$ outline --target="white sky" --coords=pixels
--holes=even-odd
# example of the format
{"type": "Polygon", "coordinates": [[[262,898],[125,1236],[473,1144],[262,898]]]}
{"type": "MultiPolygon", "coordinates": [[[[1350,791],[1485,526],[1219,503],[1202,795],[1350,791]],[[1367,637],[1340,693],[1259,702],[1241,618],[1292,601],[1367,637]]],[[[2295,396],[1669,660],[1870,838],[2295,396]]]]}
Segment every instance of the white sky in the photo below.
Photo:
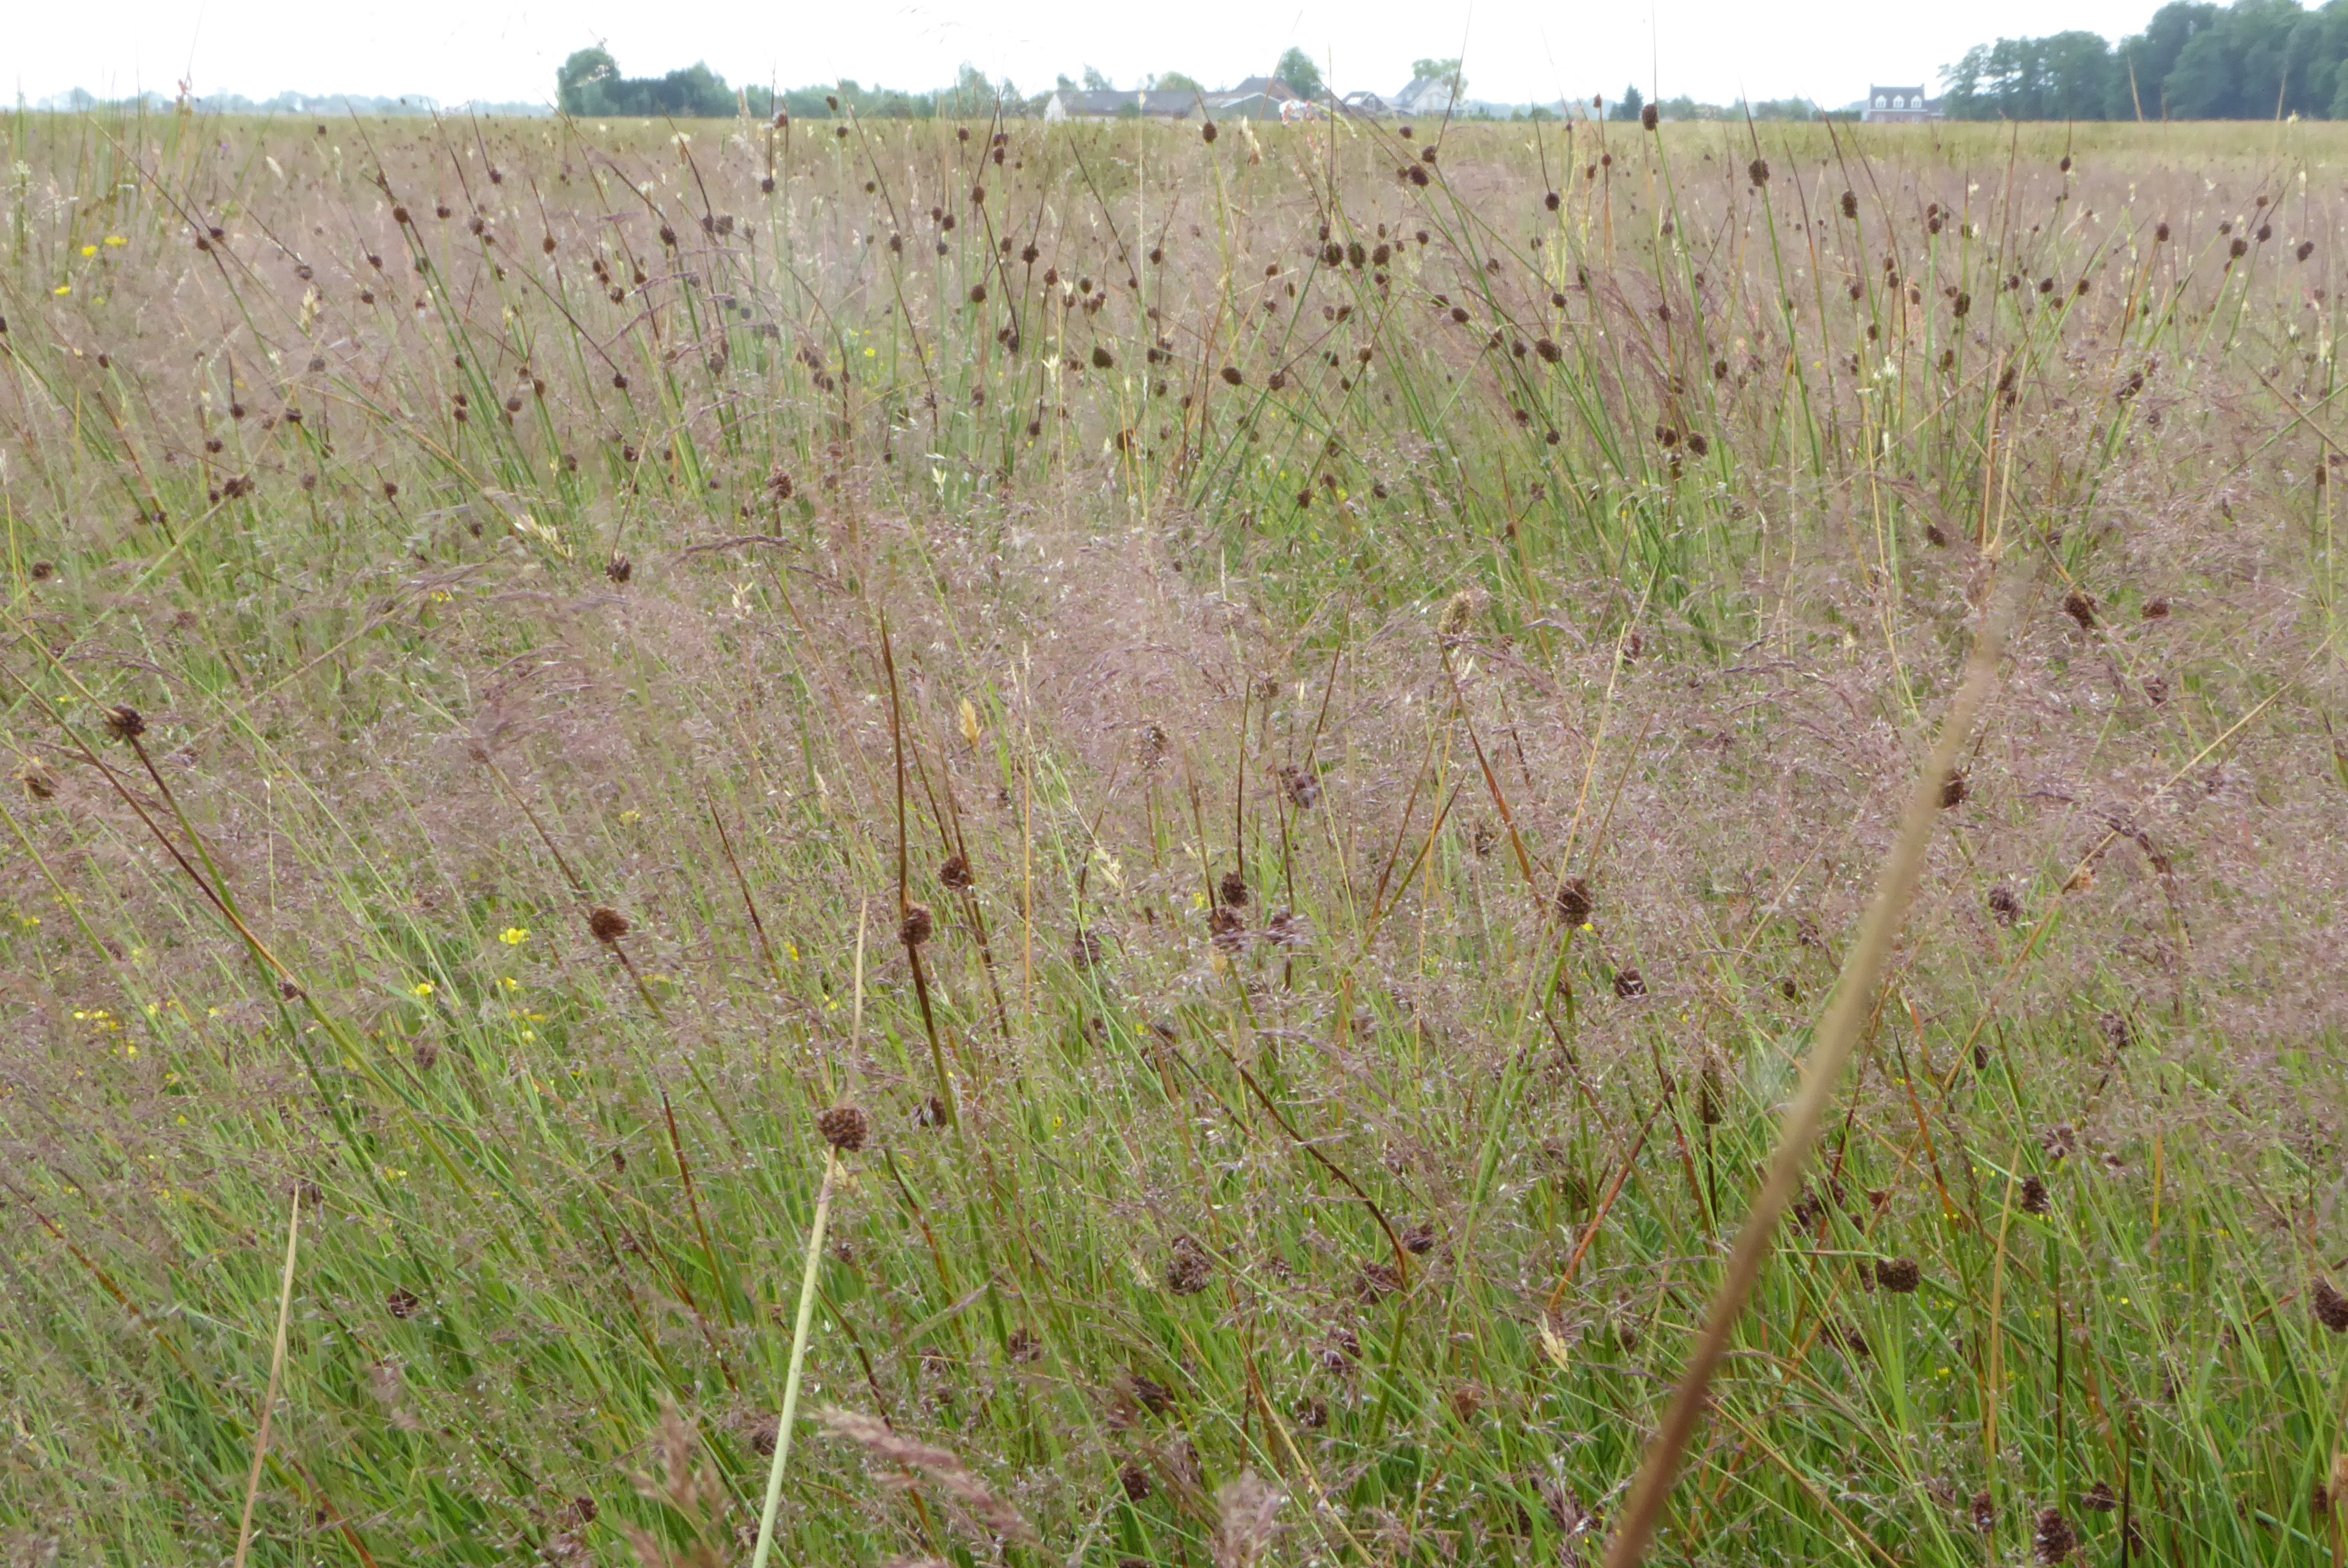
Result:
{"type": "Polygon", "coordinates": [[[1414,0],[882,0],[813,5],[789,0],[401,0],[394,5],[294,5],[277,0],[110,0],[99,9],[16,0],[0,44],[0,92],[38,100],[79,86],[106,96],[172,87],[191,72],[197,91],[268,97],[283,90],[539,102],[551,97],[554,67],[570,50],[602,40],[628,75],[654,75],[703,59],[730,81],[802,85],[850,77],[866,84],[920,90],[945,84],[965,60],[1032,93],[1090,63],[1126,87],[1152,73],[1180,69],[1214,87],[1264,70],[1292,44],[1312,52],[1339,90],[1398,88],[1415,57],[1464,54],[1471,97],[1533,102],[1638,87],[1713,101],[1804,95],[1830,107],[1858,98],[1869,80],[1931,82],[1972,43],[2080,27],[2115,37],[2141,27],[2158,0],[1980,0],[1963,6],[1840,0],[1761,4],[1746,0],[1637,0],[1602,6],[1479,0],[1469,5],[1414,0]]]}

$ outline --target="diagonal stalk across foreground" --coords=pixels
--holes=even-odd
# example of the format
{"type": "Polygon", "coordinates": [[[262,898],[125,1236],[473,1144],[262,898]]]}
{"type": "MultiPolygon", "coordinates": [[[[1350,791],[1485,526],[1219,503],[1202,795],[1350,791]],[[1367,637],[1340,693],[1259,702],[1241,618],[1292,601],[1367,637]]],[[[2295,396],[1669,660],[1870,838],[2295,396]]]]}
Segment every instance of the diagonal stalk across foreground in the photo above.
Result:
{"type": "Polygon", "coordinates": [[[1870,1009],[1879,979],[1919,876],[1946,782],[1992,685],[2004,639],[2032,574],[2023,569],[2000,595],[1977,637],[1963,682],[1945,716],[1939,737],[1909,796],[1900,832],[1816,1035],[1798,1091],[1786,1113],[1766,1178],[1736,1238],[1726,1274],[1636,1480],[1605,1560],[1605,1568],[1636,1568],[1651,1542],[1717,1368],[1773,1243],[1775,1229],[1797,1188],[1826,1108],[1870,1009]]]}

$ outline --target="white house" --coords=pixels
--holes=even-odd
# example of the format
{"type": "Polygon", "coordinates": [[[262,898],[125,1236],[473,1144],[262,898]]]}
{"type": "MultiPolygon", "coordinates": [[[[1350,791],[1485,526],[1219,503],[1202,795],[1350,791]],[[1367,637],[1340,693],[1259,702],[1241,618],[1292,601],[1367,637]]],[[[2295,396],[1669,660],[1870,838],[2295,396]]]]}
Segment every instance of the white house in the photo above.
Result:
{"type": "Polygon", "coordinates": [[[1391,99],[1393,113],[1407,117],[1438,117],[1451,112],[1455,106],[1456,78],[1416,77],[1391,99]]]}
{"type": "Polygon", "coordinates": [[[1867,123],[1926,123],[1941,118],[1940,99],[1928,98],[1921,86],[1870,86],[1861,118],[1867,123]]]}

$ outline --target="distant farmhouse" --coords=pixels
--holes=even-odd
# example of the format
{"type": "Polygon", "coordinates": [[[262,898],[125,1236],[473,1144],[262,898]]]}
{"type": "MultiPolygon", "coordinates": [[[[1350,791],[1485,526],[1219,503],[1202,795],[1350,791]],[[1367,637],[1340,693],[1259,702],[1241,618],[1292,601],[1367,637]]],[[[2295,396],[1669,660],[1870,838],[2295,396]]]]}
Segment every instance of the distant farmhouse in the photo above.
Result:
{"type": "MultiPolygon", "coordinates": [[[[1177,121],[1198,118],[1272,120],[1299,118],[1320,111],[1325,107],[1311,103],[1287,83],[1276,77],[1254,77],[1231,88],[1211,91],[1143,89],[1058,89],[1046,97],[1042,117],[1048,122],[1147,118],[1177,121]]],[[[1455,111],[1455,79],[1420,77],[1389,98],[1373,92],[1356,91],[1337,101],[1338,112],[1362,118],[1379,119],[1399,117],[1440,117],[1455,111]]]]}
{"type": "Polygon", "coordinates": [[[1391,112],[1396,116],[1437,117],[1451,113],[1455,106],[1456,77],[1422,77],[1415,78],[1391,99],[1391,112]]]}
{"type": "Polygon", "coordinates": [[[1933,122],[1943,118],[1941,100],[1927,97],[1922,86],[1892,86],[1876,85],[1870,87],[1861,117],[1868,123],[1905,124],[1933,122]]]}
{"type": "Polygon", "coordinates": [[[1301,102],[1303,97],[1284,82],[1271,77],[1250,77],[1234,88],[1205,92],[1188,90],[1059,89],[1048,96],[1043,116],[1047,122],[1142,118],[1177,121],[1195,118],[1226,119],[1279,119],[1283,103],[1301,102]]]}

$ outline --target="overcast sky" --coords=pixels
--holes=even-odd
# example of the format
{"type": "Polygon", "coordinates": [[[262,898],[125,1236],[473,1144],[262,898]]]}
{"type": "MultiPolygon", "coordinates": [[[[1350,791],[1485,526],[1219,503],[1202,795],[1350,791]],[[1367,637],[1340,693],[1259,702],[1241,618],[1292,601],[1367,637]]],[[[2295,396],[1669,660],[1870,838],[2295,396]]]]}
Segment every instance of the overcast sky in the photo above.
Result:
{"type": "Polygon", "coordinates": [[[1831,106],[1857,99],[1869,81],[1931,81],[1973,42],[2082,27],[2115,37],[2140,27],[2157,0],[1982,0],[1961,5],[1882,4],[1880,0],[1637,0],[1601,6],[1481,0],[1468,5],[1372,0],[870,0],[809,5],[788,0],[402,0],[397,5],[299,5],[248,0],[108,0],[100,9],[17,0],[0,42],[0,86],[34,101],[78,87],[110,96],[148,88],[169,94],[183,76],[202,92],[427,94],[442,100],[546,101],[561,58],[601,39],[629,75],[654,75],[703,59],[730,81],[802,85],[850,77],[865,84],[919,89],[945,84],[965,60],[1032,93],[1091,64],[1125,87],[1149,74],[1179,69],[1215,87],[1266,69],[1291,45],[1308,50],[1340,90],[1398,88],[1415,57],[1464,54],[1471,97],[1522,103],[1639,87],[1712,100],[1802,95],[1831,106]]]}

